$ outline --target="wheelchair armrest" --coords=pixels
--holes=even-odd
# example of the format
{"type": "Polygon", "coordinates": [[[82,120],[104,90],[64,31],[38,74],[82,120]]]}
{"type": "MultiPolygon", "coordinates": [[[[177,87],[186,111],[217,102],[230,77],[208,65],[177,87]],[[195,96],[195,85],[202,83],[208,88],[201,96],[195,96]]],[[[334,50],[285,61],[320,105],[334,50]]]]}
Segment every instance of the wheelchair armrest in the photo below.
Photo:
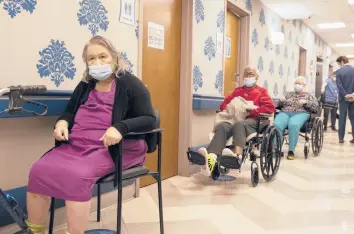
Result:
{"type": "Polygon", "coordinates": [[[143,135],[154,133],[162,132],[165,130],[161,128],[156,128],[158,129],[154,129],[150,131],[142,132],[131,132],[127,134],[126,135],[126,136],[130,136],[143,135]]]}
{"type": "Polygon", "coordinates": [[[263,119],[267,119],[272,117],[273,115],[273,113],[260,113],[258,118],[263,119]]]}

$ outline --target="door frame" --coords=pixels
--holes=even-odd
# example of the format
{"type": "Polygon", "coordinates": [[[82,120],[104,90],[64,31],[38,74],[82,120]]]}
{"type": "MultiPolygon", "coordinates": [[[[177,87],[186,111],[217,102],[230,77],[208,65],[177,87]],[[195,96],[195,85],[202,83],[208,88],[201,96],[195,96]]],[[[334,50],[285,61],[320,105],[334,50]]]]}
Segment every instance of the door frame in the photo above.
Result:
{"type": "MultiPolygon", "coordinates": [[[[243,86],[243,79],[241,79],[243,76],[243,72],[245,67],[249,65],[249,58],[250,36],[250,13],[245,8],[241,8],[241,7],[237,5],[236,0],[225,0],[225,25],[226,23],[226,14],[227,10],[228,10],[238,16],[239,16],[240,20],[240,24],[238,36],[238,64],[236,64],[237,69],[239,72],[239,86],[243,86]]],[[[223,71],[225,71],[225,57],[223,60],[223,71]]],[[[226,36],[226,29],[224,32],[224,39],[226,36]]],[[[224,58],[224,53],[223,56],[224,58]]]]}

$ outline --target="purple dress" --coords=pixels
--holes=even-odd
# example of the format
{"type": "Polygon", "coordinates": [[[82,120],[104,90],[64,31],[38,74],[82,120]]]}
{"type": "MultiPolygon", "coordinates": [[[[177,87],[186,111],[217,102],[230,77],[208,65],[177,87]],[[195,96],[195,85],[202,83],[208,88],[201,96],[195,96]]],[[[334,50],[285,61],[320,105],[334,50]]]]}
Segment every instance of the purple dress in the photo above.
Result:
{"type": "MultiPolygon", "coordinates": [[[[115,82],[113,82],[110,92],[99,92],[92,90],[85,104],[81,105],[77,112],[71,134],[69,136],[69,144],[64,144],[51,150],[47,153],[32,166],[29,176],[28,191],[34,193],[41,194],[61,199],[73,201],[87,201],[91,199],[93,187],[98,179],[114,171],[115,167],[108,149],[104,147],[103,143],[100,139],[111,125],[113,107],[115,92],[115,82]]],[[[144,163],[147,146],[145,140],[123,140],[123,170],[144,163]]]]}

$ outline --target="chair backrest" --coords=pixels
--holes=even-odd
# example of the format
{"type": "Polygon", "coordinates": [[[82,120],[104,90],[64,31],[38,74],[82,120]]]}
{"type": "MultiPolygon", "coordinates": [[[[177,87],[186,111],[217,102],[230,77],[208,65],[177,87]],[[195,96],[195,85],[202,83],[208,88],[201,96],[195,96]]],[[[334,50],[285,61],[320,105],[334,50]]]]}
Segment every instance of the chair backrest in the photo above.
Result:
{"type": "MultiPolygon", "coordinates": [[[[147,153],[151,153],[155,151],[157,147],[158,143],[158,134],[160,133],[152,133],[145,135],[145,140],[147,144],[148,149],[147,153]]],[[[160,128],[160,114],[157,109],[154,109],[154,114],[156,118],[156,122],[154,128],[155,129],[160,128]]]]}

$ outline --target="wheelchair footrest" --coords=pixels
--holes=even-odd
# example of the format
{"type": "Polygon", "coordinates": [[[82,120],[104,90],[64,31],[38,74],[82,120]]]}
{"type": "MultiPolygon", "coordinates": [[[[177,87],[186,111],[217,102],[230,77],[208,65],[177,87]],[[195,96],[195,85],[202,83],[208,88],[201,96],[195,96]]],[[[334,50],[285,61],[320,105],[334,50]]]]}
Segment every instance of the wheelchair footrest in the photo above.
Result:
{"type": "Polygon", "coordinates": [[[203,166],[206,164],[206,160],[204,156],[199,153],[195,151],[189,150],[187,153],[188,160],[193,164],[195,164],[203,166]]]}
{"type": "Polygon", "coordinates": [[[219,165],[229,169],[240,169],[241,166],[240,161],[237,157],[231,156],[220,156],[219,161],[219,165]]]}

